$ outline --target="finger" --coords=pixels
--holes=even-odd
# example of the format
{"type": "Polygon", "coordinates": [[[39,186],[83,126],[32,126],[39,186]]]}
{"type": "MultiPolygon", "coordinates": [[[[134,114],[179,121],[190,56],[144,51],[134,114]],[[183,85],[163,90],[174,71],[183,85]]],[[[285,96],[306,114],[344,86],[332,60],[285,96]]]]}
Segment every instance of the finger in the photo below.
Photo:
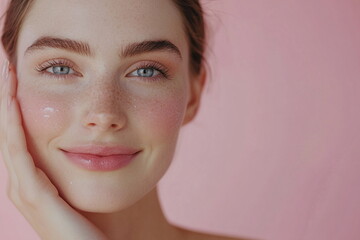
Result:
{"type": "MultiPolygon", "coordinates": [[[[2,70],[2,76],[0,80],[1,88],[1,94],[0,99],[1,103],[0,107],[2,111],[3,109],[3,114],[0,115],[1,118],[2,116],[2,119],[6,119],[6,103],[7,87],[7,80],[8,72],[7,74],[8,68],[8,61],[6,61],[3,63],[2,70]]],[[[1,137],[4,135],[2,134],[0,137],[1,137]]]]}
{"type": "Polygon", "coordinates": [[[7,107],[8,107],[7,118],[7,137],[6,135],[8,154],[11,159],[10,163],[8,164],[12,166],[15,173],[19,182],[26,182],[30,183],[35,180],[36,172],[36,168],[32,158],[30,154],[27,149],[26,139],[24,131],[22,126],[22,122],[19,105],[17,100],[15,96],[16,94],[16,78],[13,70],[11,69],[9,73],[9,88],[10,102],[7,107]]]}
{"type": "MultiPolygon", "coordinates": [[[[7,66],[7,61],[3,62],[2,66],[2,70],[0,82],[1,86],[1,90],[0,94],[1,92],[0,100],[2,100],[2,99],[6,93],[6,74],[7,76],[6,71],[9,69],[5,66],[7,66]]],[[[2,105],[0,105],[1,109],[4,109],[2,105]]]]}
{"type": "MultiPolygon", "coordinates": [[[[1,103],[0,108],[1,112],[0,119],[2,120],[7,118],[4,115],[6,110],[6,106],[5,106],[3,98],[4,99],[6,94],[6,90],[7,92],[4,76],[6,75],[2,74],[2,76],[0,80],[1,88],[0,105],[1,103]]],[[[4,136],[2,133],[2,129],[0,129],[1,133],[0,131],[0,138],[4,136]]]]}
{"type": "Polygon", "coordinates": [[[2,158],[8,171],[8,176],[9,180],[8,183],[8,187],[9,189],[9,185],[14,184],[17,186],[18,180],[13,167],[11,163],[10,157],[8,153],[7,144],[7,133],[8,123],[7,114],[8,116],[7,102],[9,90],[8,81],[8,74],[9,68],[8,61],[6,61],[3,66],[2,73],[2,77],[1,81],[2,85],[0,101],[1,101],[0,110],[0,146],[1,150],[2,158]]]}
{"type": "MultiPolygon", "coordinates": [[[[1,129],[0,130],[0,136],[3,140],[7,140],[3,138],[7,137],[6,136],[4,133],[5,128],[6,130],[7,109],[6,104],[8,89],[6,75],[7,77],[6,71],[8,71],[8,68],[6,68],[6,62],[4,62],[2,68],[1,86],[1,103],[0,107],[1,113],[0,117],[2,125],[1,129]]],[[[1,141],[0,144],[4,142],[6,141],[1,141]]]]}
{"type": "Polygon", "coordinates": [[[9,67],[9,62],[8,60],[4,60],[4,62],[2,64],[2,70],[1,77],[2,75],[1,83],[5,83],[4,82],[7,77],[7,73],[8,74],[7,72],[9,67]]]}
{"type": "Polygon", "coordinates": [[[2,63],[1,80],[0,78],[1,90],[1,94],[3,89],[5,86],[6,88],[6,80],[8,76],[9,62],[10,61],[6,60],[2,63]]]}
{"type": "Polygon", "coordinates": [[[4,121],[6,118],[5,113],[6,115],[6,107],[3,100],[5,98],[6,92],[6,85],[4,84],[5,78],[4,79],[5,74],[4,73],[4,69],[5,63],[3,63],[2,69],[2,73],[0,81],[1,86],[1,90],[0,95],[1,93],[0,100],[0,138],[0,147],[2,152],[2,143],[5,141],[4,136],[4,121]]]}
{"type": "Polygon", "coordinates": [[[1,103],[0,108],[0,146],[2,154],[4,159],[5,152],[6,138],[7,118],[7,108],[6,104],[8,92],[7,83],[6,85],[7,81],[5,78],[7,69],[4,68],[6,63],[3,64],[1,83],[2,84],[1,89],[1,94],[0,99],[1,103]]]}

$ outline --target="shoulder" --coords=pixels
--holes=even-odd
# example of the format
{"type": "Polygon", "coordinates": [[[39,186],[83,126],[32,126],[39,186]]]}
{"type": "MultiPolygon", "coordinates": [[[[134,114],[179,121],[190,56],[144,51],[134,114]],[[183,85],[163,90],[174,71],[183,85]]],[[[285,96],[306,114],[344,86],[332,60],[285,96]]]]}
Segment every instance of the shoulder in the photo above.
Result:
{"type": "Polygon", "coordinates": [[[255,240],[257,239],[244,238],[236,237],[232,237],[219,235],[215,235],[201,232],[197,232],[188,230],[184,230],[186,238],[185,236],[185,239],[188,240],[255,240]]]}

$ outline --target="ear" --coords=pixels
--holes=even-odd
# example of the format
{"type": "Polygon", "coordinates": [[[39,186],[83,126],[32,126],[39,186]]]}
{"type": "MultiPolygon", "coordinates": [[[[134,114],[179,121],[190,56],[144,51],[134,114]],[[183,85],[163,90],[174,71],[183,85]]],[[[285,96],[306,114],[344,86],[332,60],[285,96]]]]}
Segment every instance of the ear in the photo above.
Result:
{"type": "Polygon", "coordinates": [[[194,76],[190,77],[190,95],[184,119],[183,124],[184,125],[192,121],[195,117],[198,111],[200,105],[202,93],[206,82],[206,71],[204,67],[202,67],[200,73],[194,76]]]}

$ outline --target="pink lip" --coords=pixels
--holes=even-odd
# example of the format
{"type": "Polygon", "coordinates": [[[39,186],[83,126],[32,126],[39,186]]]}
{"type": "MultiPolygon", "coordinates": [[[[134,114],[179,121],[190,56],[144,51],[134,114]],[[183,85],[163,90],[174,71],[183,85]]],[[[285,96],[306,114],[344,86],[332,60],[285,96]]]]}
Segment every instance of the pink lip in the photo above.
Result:
{"type": "Polygon", "coordinates": [[[131,148],[119,146],[113,147],[97,145],[82,145],[84,146],[70,147],[72,148],[61,149],[70,161],[74,163],[79,166],[88,170],[99,171],[109,171],[116,170],[120,168],[124,167],[130,163],[137,155],[140,151],[131,148]]]}
{"type": "Polygon", "coordinates": [[[124,155],[133,154],[139,151],[135,149],[127,147],[121,146],[114,146],[114,147],[102,145],[94,145],[91,144],[87,145],[83,145],[61,149],[67,152],[76,153],[83,153],[88,154],[105,156],[114,155],[119,155],[126,154],[124,155]]]}

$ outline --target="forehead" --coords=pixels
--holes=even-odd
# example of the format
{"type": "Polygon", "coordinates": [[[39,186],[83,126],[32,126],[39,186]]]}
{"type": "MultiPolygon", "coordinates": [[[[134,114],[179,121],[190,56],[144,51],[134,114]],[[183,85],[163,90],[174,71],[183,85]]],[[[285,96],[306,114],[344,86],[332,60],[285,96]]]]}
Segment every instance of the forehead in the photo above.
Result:
{"type": "Polygon", "coordinates": [[[187,48],[186,37],[183,26],[181,13],[178,10],[172,0],[107,0],[103,1],[95,0],[64,0],[60,1],[48,0],[34,0],[33,4],[30,9],[25,18],[20,32],[18,45],[18,54],[24,53],[26,47],[27,47],[40,36],[54,36],[87,41],[95,50],[106,52],[114,51],[113,47],[116,46],[120,47],[128,43],[152,39],[165,39],[170,41],[177,45],[184,54],[187,48]]]}

